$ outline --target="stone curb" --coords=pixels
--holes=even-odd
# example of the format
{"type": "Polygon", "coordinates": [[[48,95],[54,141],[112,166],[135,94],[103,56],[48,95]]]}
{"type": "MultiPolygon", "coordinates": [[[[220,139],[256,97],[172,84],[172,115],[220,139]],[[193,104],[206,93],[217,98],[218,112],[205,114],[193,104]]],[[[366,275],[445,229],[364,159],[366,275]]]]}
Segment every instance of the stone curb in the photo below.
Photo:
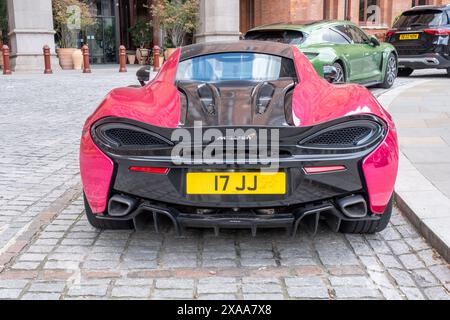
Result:
{"type": "MultiPolygon", "coordinates": [[[[441,255],[448,262],[450,262],[450,231],[445,226],[450,224],[450,200],[439,190],[424,176],[413,165],[404,154],[400,150],[400,162],[398,175],[395,190],[395,200],[397,205],[410,221],[418,230],[421,234],[441,255]]],[[[383,105],[385,109],[389,108],[398,96],[407,90],[434,81],[432,80],[422,80],[405,85],[389,91],[378,96],[378,101],[383,105]]]]}

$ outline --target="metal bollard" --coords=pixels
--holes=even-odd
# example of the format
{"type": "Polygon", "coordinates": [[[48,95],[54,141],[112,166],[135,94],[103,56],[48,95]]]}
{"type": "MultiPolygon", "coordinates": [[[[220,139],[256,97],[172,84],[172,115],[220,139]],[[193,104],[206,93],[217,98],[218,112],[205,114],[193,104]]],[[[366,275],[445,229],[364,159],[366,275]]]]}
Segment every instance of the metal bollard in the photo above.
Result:
{"type": "Polygon", "coordinates": [[[10,69],[10,57],[9,48],[7,45],[3,45],[2,49],[3,61],[3,74],[6,75],[11,75],[12,73],[10,69]]]}
{"type": "Polygon", "coordinates": [[[127,72],[126,63],[126,50],[125,46],[121,45],[119,48],[119,59],[120,67],[119,72],[127,72]]]}
{"type": "Polygon", "coordinates": [[[50,48],[48,45],[44,45],[43,50],[45,67],[44,72],[44,74],[52,74],[51,62],[50,58],[51,58],[50,52],[50,48]]]}
{"type": "Polygon", "coordinates": [[[155,45],[153,48],[153,71],[158,72],[160,68],[160,58],[159,60],[160,54],[160,50],[159,46],[155,45]]]}
{"type": "Polygon", "coordinates": [[[91,73],[89,58],[89,50],[88,45],[83,45],[82,49],[83,57],[83,73],[91,73]]]}

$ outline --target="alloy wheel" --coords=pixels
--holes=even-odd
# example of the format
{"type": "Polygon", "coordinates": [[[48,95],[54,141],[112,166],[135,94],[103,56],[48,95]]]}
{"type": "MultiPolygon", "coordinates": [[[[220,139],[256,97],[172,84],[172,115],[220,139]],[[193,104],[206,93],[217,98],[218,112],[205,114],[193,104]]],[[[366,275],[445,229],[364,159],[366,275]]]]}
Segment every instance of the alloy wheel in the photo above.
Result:
{"type": "Polygon", "coordinates": [[[389,58],[386,73],[386,80],[389,85],[393,85],[394,82],[397,76],[397,62],[395,56],[391,55],[389,58]]]}

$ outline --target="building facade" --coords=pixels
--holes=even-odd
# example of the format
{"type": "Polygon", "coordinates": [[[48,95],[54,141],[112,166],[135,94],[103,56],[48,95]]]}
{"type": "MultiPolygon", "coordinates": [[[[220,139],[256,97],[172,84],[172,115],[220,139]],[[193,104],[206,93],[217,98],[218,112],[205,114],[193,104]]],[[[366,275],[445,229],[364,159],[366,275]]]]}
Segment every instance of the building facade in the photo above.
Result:
{"type": "MultiPolygon", "coordinates": [[[[197,42],[217,41],[237,39],[250,28],[261,25],[280,22],[293,22],[334,19],[348,19],[360,25],[368,31],[381,37],[391,27],[395,17],[405,10],[417,5],[426,5],[449,4],[450,0],[200,0],[199,23],[193,40],[197,42]]],[[[77,43],[78,48],[87,42],[90,48],[92,63],[117,63],[117,48],[123,44],[130,50],[136,49],[128,29],[141,19],[152,21],[153,39],[147,46],[163,45],[161,28],[157,17],[153,17],[150,8],[156,0],[85,0],[89,5],[96,24],[80,31],[77,43]]],[[[7,0],[9,24],[9,38],[13,70],[32,70],[41,68],[42,46],[47,43],[52,49],[54,62],[56,67],[55,45],[52,15],[52,0],[7,0]]]]}
{"type": "Polygon", "coordinates": [[[412,7],[420,5],[433,5],[450,4],[450,0],[240,0],[240,32],[244,33],[252,27],[271,23],[319,20],[342,19],[350,20],[358,24],[372,34],[383,33],[392,26],[394,19],[404,11],[412,7]]]}

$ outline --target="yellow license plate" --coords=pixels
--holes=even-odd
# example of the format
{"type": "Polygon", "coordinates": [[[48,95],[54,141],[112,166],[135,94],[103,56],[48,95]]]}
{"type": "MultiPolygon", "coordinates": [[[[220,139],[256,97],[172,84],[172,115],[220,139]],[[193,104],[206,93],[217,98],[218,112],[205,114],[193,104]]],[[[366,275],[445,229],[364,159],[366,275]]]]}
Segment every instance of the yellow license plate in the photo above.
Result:
{"type": "Polygon", "coordinates": [[[187,173],[186,190],[187,194],[198,195],[206,195],[223,194],[228,195],[251,194],[259,195],[268,194],[266,195],[282,194],[286,194],[286,174],[283,172],[274,173],[228,172],[217,172],[207,173],[204,172],[200,173],[187,173]]]}
{"type": "Polygon", "coordinates": [[[401,34],[399,38],[401,40],[415,40],[419,39],[419,34],[401,34]]]}

